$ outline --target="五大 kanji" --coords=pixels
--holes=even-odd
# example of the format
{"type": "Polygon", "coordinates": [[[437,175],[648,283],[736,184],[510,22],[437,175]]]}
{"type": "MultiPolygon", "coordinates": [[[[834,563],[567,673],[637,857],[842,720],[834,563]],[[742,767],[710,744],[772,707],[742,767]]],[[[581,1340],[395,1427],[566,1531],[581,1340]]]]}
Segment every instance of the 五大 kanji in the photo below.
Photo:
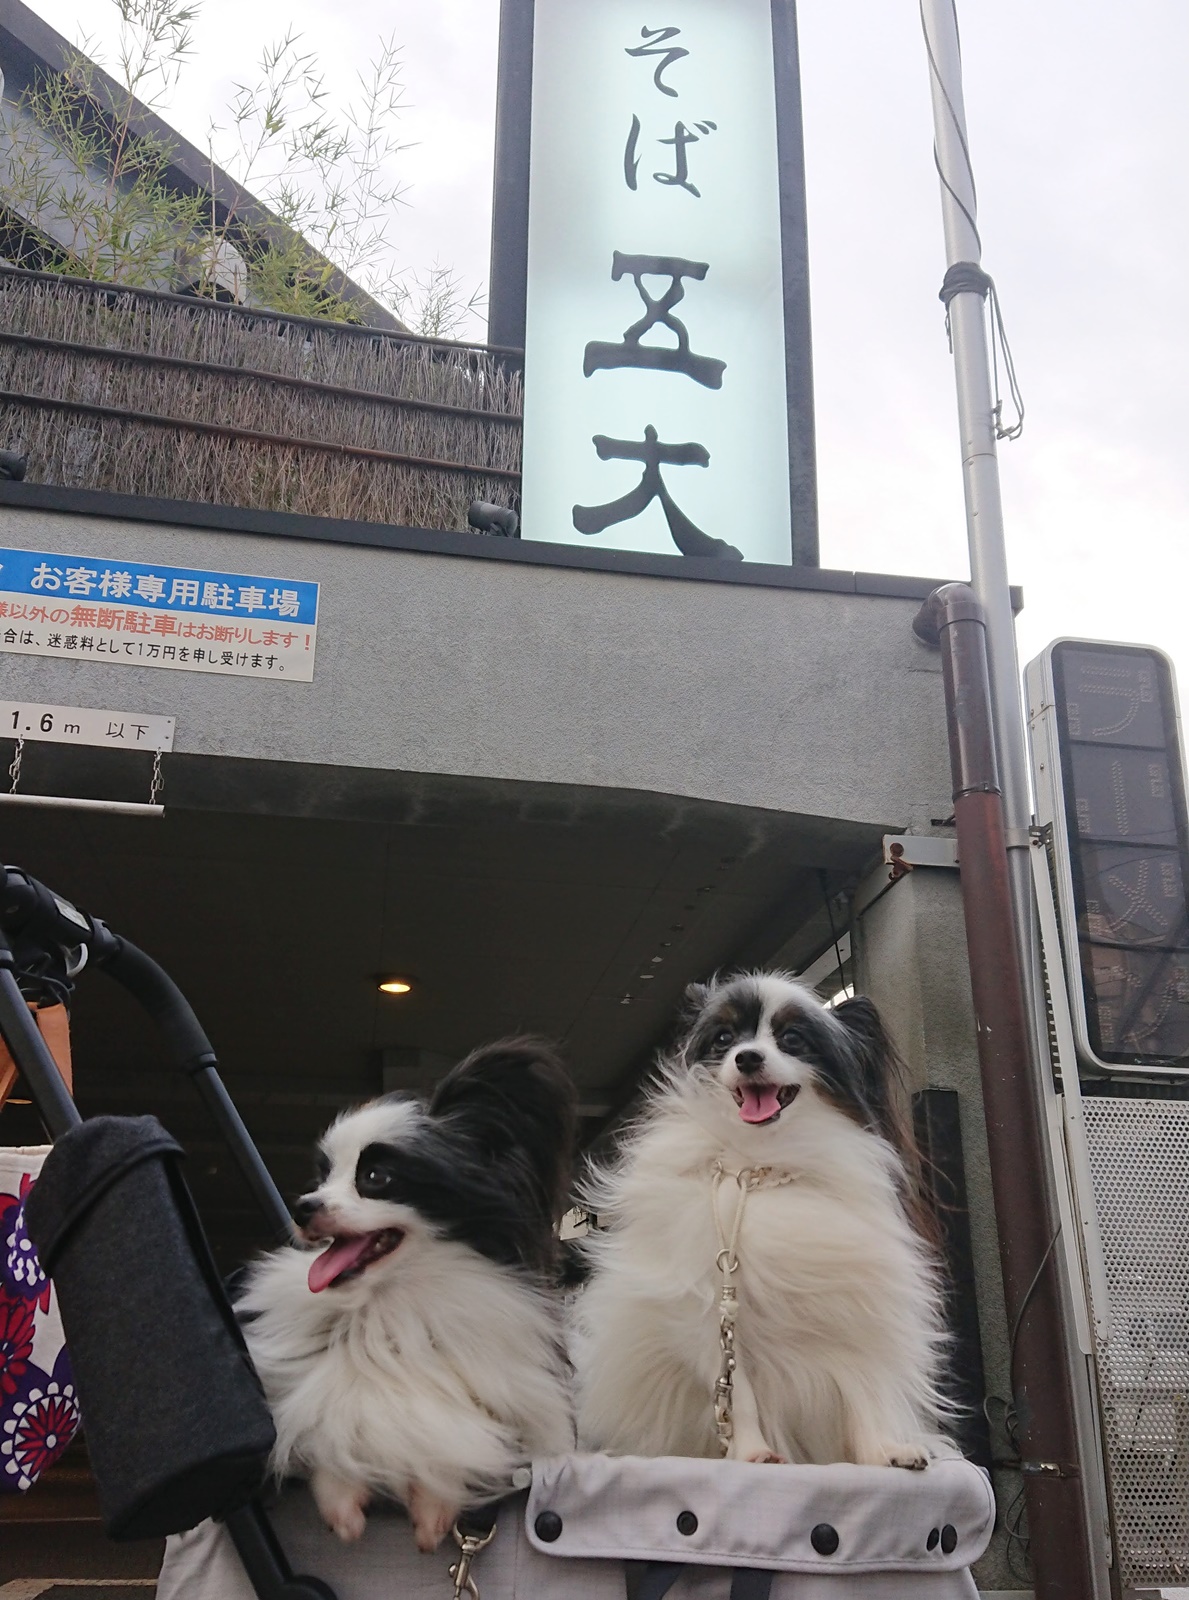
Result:
{"type": "Polygon", "coordinates": [[[641,514],[655,498],[659,501],[675,544],[683,555],[742,560],[742,553],[722,539],[706,534],[683,513],[669,495],[660,472],[661,465],[686,465],[709,466],[709,452],[698,443],[668,444],[660,441],[655,427],[648,425],[643,441],[614,439],[598,434],[592,439],[601,460],[635,460],[644,463],[644,472],[637,487],[618,499],[599,506],[574,506],[572,513],[574,527],[583,534],[596,534],[615,524],[633,519],[641,514]]]}

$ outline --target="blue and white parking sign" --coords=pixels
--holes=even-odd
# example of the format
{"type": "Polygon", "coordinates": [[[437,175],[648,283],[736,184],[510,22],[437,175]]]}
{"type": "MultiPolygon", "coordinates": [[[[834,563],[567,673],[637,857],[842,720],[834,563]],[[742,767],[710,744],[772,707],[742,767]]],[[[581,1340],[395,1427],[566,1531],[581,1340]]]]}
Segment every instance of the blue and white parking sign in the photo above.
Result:
{"type": "Polygon", "coordinates": [[[310,682],[314,672],[319,585],[305,581],[0,548],[0,651],[103,660],[113,664],[136,665],[310,682]]]}

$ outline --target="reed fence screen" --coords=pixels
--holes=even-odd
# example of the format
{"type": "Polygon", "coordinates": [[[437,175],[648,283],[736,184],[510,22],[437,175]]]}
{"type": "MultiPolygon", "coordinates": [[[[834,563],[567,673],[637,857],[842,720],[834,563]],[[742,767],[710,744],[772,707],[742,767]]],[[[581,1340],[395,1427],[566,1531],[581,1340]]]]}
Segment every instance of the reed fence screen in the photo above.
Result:
{"type": "Polygon", "coordinates": [[[27,481],[432,529],[466,529],[469,504],[476,498],[519,509],[522,379],[515,354],[270,313],[0,267],[0,447],[28,452],[27,481]]]}

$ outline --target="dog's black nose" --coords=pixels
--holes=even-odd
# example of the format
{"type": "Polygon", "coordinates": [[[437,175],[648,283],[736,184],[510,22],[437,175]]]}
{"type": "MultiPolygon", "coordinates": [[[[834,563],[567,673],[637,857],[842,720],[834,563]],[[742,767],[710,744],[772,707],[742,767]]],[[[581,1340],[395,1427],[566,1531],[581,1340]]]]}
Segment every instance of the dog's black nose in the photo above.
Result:
{"type": "Polygon", "coordinates": [[[740,1072],[747,1075],[757,1072],[762,1069],[765,1063],[764,1055],[759,1050],[740,1050],[735,1057],[735,1065],[740,1072]]]}
{"type": "Polygon", "coordinates": [[[296,1224],[300,1228],[304,1228],[320,1208],[320,1203],[307,1197],[302,1197],[295,1202],[291,1209],[291,1213],[296,1224]]]}

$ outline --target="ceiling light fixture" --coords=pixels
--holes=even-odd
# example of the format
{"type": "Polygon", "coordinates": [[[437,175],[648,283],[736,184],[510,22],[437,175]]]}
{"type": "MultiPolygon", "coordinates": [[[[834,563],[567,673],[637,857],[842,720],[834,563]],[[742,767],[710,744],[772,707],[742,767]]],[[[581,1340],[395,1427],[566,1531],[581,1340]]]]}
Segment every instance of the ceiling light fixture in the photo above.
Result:
{"type": "Polygon", "coordinates": [[[381,976],[378,980],[378,987],[381,992],[392,995],[404,995],[411,992],[413,985],[408,979],[396,976],[381,976]]]}

